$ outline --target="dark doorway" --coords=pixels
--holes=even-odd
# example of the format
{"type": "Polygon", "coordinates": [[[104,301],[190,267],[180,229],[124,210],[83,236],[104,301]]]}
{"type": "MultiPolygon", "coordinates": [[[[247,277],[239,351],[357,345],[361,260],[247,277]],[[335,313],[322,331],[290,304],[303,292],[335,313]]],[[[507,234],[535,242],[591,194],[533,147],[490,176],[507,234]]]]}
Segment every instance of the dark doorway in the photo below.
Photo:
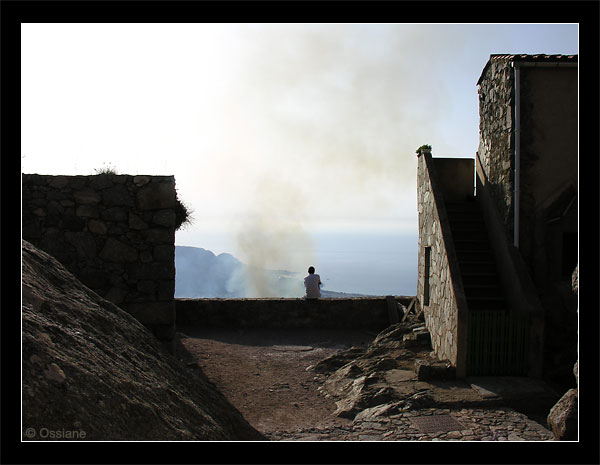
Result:
{"type": "Polygon", "coordinates": [[[425,247],[425,254],[424,261],[425,259],[424,276],[424,295],[423,297],[424,305],[428,306],[430,302],[430,271],[431,251],[431,247],[425,247]]]}

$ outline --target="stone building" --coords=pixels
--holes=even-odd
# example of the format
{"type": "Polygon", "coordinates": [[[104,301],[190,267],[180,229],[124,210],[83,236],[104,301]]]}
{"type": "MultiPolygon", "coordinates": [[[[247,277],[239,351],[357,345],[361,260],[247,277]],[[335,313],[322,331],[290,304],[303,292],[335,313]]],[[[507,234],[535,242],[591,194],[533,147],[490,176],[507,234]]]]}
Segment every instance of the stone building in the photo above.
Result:
{"type": "Polygon", "coordinates": [[[573,364],[577,358],[577,298],[571,289],[571,276],[578,262],[578,57],[559,55],[491,55],[478,81],[480,121],[480,141],[474,167],[471,159],[433,159],[429,153],[419,152],[418,183],[419,233],[419,265],[418,296],[425,312],[436,353],[455,364],[459,374],[505,374],[542,376],[566,387],[571,381],[573,364]]]}

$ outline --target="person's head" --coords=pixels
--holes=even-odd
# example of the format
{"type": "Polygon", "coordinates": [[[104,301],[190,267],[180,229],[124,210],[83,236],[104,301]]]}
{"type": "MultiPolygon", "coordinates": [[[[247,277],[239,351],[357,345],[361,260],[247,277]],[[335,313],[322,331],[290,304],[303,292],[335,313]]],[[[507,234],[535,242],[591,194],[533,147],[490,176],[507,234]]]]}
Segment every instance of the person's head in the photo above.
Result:
{"type": "Polygon", "coordinates": [[[311,265],[308,269],[308,273],[310,274],[314,274],[315,270],[316,269],[312,266],[311,265]]]}

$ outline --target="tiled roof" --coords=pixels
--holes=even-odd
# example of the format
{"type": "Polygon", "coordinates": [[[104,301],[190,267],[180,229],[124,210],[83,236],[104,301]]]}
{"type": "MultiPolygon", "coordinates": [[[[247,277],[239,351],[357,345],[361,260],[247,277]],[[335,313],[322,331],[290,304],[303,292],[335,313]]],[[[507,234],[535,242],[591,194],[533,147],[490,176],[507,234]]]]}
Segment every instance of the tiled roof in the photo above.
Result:
{"type": "Polygon", "coordinates": [[[546,54],[492,54],[485,66],[477,83],[479,85],[482,79],[491,63],[496,62],[504,62],[508,61],[517,62],[544,63],[578,63],[578,55],[546,54]]]}

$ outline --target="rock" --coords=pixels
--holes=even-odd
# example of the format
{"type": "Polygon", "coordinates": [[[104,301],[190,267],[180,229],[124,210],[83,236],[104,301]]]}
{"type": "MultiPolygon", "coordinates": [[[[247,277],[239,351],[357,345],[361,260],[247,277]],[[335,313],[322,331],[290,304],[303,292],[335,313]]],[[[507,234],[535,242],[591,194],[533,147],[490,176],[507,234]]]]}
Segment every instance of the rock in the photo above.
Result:
{"type": "Polygon", "coordinates": [[[130,211],[128,218],[128,224],[129,228],[139,230],[143,230],[148,228],[148,225],[137,215],[131,212],[130,211]]]}
{"type": "MultiPolygon", "coordinates": [[[[353,381],[350,389],[346,396],[336,403],[337,408],[334,414],[344,418],[354,419],[357,414],[371,407],[379,406],[393,402],[395,398],[394,390],[390,387],[384,387],[374,391],[367,387],[367,377],[363,376],[353,381]]],[[[380,414],[387,410],[382,408],[380,414]]]]}
{"type": "Polygon", "coordinates": [[[357,365],[358,364],[353,363],[349,363],[343,367],[338,371],[338,376],[350,378],[356,378],[364,374],[364,370],[357,365]]]}
{"type": "Polygon", "coordinates": [[[170,244],[168,245],[159,245],[154,247],[153,252],[153,256],[156,261],[162,262],[173,261],[175,256],[175,246],[170,244]]]}
{"type": "Polygon", "coordinates": [[[161,210],[154,214],[152,220],[156,224],[166,227],[171,227],[175,226],[175,212],[172,210],[161,210]]]}
{"type": "Polygon", "coordinates": [[[112,237],[109,236],[100,255],[103,260],[116,263],[125,263],[123,262],[133,263],[137,261],[137,251],[132,247],[112,237]]]}
{"type": "Polygon", "coordinates": [[[120,223],[127,219],[127,214],[124,208],[118,207],[112,207],[103,210],[101,216],[103,220],[120,223]]]}
{"type": "Polygon", "coordinates": [[[404,400],[404,408],[410,410],[412,409],[415,410],[427,408],[434,404],[434,400],[431,394],[428,390],[423,390],[425,391],[420,391],[412,395],[404,400]]]}
{"type": "Polygon", "coordinates": [[[173,208],[176,202],[175,195],[172,195],[172,186],[166,183],[149,183],[138,190],[137,195],[137,200],[140,210],[152,210],[173,208]]]}
{"type": "Polygon", "coordinates": [[[55,176],[48,181],[48,185],[51,187],[55,188],[60,189],[67,186],[69,181],[67,177],[65,176],[55,176]]]}
{"type": "Polygon", "coordinates": [[[421,343],[423,343],[423,345],[430,345],[430,335],[428,330],[423,326],[418,328],[413,329],[413,333],[415,336],[417,341],[421,343]]]}
{"type": "Polygon", "coordinates": [[[86,260],[95,258],[97,253],[96,244],[91,236],[83,232],[66,232],[64,236],[66,241],[72,245],[75,249],[79,260],[86,260]]]}
{"type": "Polygon", "coordinates": [[[62,369],[55,363],[51,363],[48,367],[44,374],[47,379],[54,380],[60,384],[65,383],[66,377],[62,369]]]}
{"type": "Polygon", "coordinates": [[[424,360],[415,360],[415,372],[417,375],[417,379],[421,381],[430,380],[447,380],[456,378],[456,371],[449,361],[443,361],[435,362],[424,360]]]}
{"type": "Polygon", "coordinates": [[[73,193],[73,197],[76,203],[81,205],[92,204],[98,204],[100,201],[100,196],[96,192],[89,190],[84,191],[77,191],[73,193]]]}
{"type": "Polygon", "coordinates": [[[96,206],[90,205],[79,205],[76,210],[76,214],[78,217],[85,218],[97,218],[99,213],[98,214],[98,209],[96,206]]]}
{"type": "Polygon", "coordinates": [[[389,416],[390,414],[397,413],[402,406],[402,402],[395,402],[383,404],[368,408],[358,413],[354,419],[354,423],[365,421],[371,421],[381,416],[389,416]]]}
{"type": "Polygon", "coordinates": [[[43,362],[41,358],[38,355],[34,354],[29,359],[30,362],[36,364],[41,365],[43,362]]]}
{"type": "Polygon", "coordinates": [[[390,326],[379,333],[373,341],[371,345],[373,346],[377,346],[391,342],[398,341],[402,341],[402,336],[411,329],[404,323],[398,323],[390,326]]]}
{"type": "Polygon", "coordinates": [[[150,176],[145,176],[141,175],[139,176],[135,176],[133,179],[134,184],[138,186],[142,186],[146,184],[151,180],[150,176]]]}
{"type": "Polygon", "coordinates": [[[379,371],[388,371],[396,368],[398,365],[397,361],[395,359],[388,357],[384,357],[378,359],[373,367],[374,370],[379,371]]]}
{"type": "Polygon", "coordinates": [[[340,351],[320,361],[311,367],[312,370],[317,373],[331,373],[341,368],[351,361],[359,357],[364,354],[364,349],[356,347],[350,347],[352,348],[340,351]]]}
{"type": "Polygon", "coordinates": [[[516,433],[509,433],[508,437],[507,438],[508,441],[526,441],[521,436],[516,433]]]}
{"type": "MultiPolygon", "coordinates": [[[[73,214],[69,213],[62,216],[62,228],[72,231],[78,231],[83,230],[86,224],[85,218],[81,218],[73,214]]],[[[89,221],[94,221],[93,219],[89,221]]]]}
{"type": "Polygon", "coordinates": [[[347,394],[339,401],[336,402],[337,409],[334,414],[341,417],[353,419],[360,410],[360,403],[361,393],[364,388],[366,376],[362,376],[354,380],[351,384],[347,394]]]}
{"type": "Polygon", "coordinates": [[[102,235],[102,236],[106,235],[107,231],[108,230],[106,225],[103,221],[94,219],[90,219],[87,224],[88,230],[93,233],[98,235],[102,235]]]}
{"type": "Polygon", "coordinates": [[[552,431],[554,436],[554,440],[560,441],[567,440],[578,440],[578,394],[577,389],[570,389],[552,408],[548,416],[547,421],[548,425],[552,431]]]}
{"type": "Polygon", "coordinates": [[[56,431],[71,430],[75,424],[85,435],[86,440],[166,441],[171,440],[265,440],[208,380],[198,368],[189,368],[165,349],[153,335],[132,316],[87,288],[52,257],[23,240],[22,253],[22,431],[56,431]]]}
{"type": "Polygon", "coordinates": [[[124,206],[133,207],[134,203],[133,199],[126,186],[122,184],[116,184],[108,188],[103,191],[103,205],[108,207],[117,206],[124,206]]]}
{"type": "Polygon", "coordinates": [[[90,176],[89,180],[91,188],[97,190],[101,190],[111,186],[113,183],[115,176],[108,174],[101,174],[97,175],[90,176]]]}

